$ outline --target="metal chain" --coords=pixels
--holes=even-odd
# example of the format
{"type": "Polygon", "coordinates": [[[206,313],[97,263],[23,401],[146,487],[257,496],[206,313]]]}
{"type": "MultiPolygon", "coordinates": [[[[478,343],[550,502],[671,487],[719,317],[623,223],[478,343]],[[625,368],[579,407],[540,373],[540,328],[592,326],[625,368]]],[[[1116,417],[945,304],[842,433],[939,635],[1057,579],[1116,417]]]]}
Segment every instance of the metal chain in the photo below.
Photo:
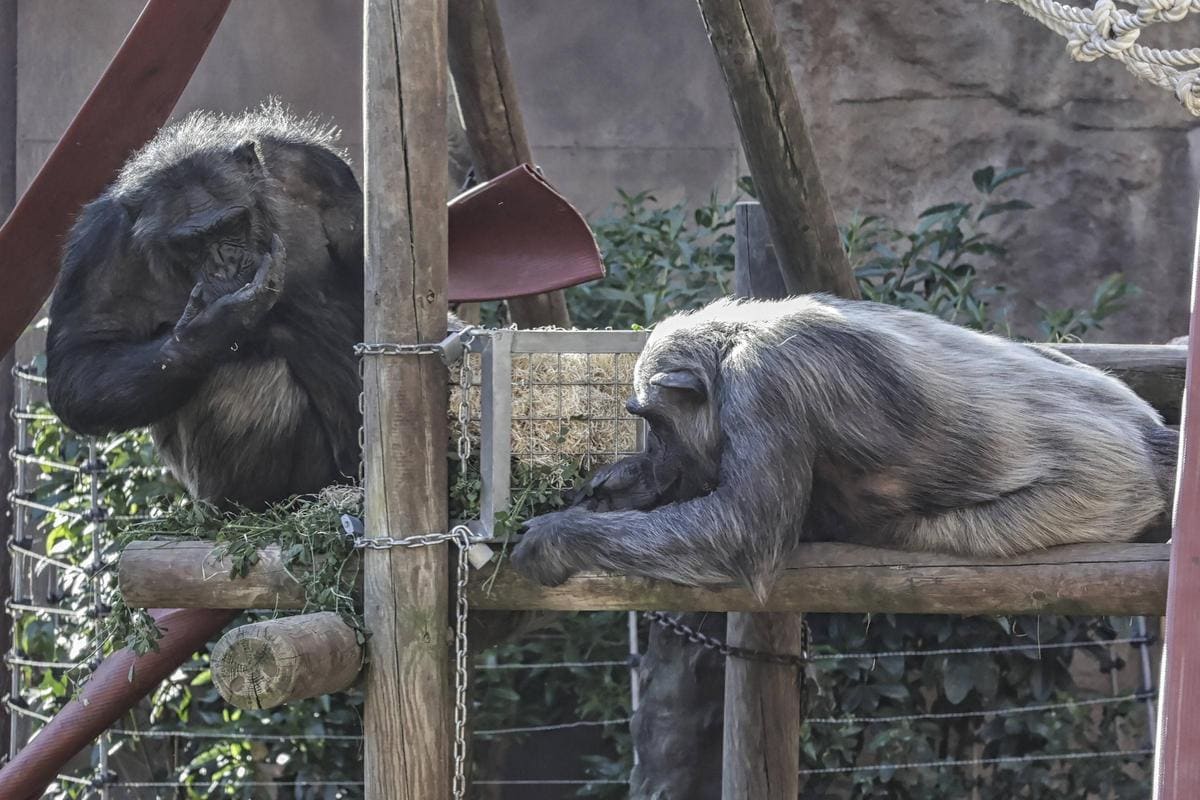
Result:
{"type": "MultiPolygon", "coordinates": [[[[459,401],[458,414],[459,434],[457,446],[461,474],[466,475],[468,468],[468,463],[471,453],[471,442],[469,434],[470,411],[469,402],[469,395],[472,383],[472,378],[468,354],[468,350],[464,349],[459,362],[459,401]]],[[[463,338],[464,346],[469,345],[475,335],[468,331],[463,338]]]]}
{"type": "Polygon", "coordinates": [[[440,343],[404,344],[389,343],[357,343],[353,349],[356,356],[373,355],[440,355],[443,351],[440,343]]]}
{"type": "MultiPolygon", "coordinates": [[[[470,567],[468,552],[473,543],[473,533],[466,525],[457,525],[448,533],[421,534],[402,538],[359,536],[352,537],[355,549],[417,548],[452,542],[458,547],[457,570],[455,589],[455,632],[454,639],[455,661],[454,760],[453,797],[457,800],[465,800],[467,789],[467,712],[468,658],[469,646],[467,634],[469,603],[466,591],[470,567]]],[[[406,345],[387,343],[359,343],[353,350],[359,358],[360,393],[359,398],[360,425],[358,435],[360,452],[359,483],[365,494],[365,373],[363,355],[438,355],[449,366],[458,360],[460,395],[458,413],[459,433],[457,447],[461,467],[465,472],[471,449],[469,430],[470,411],[468,397],[472,379],[466,350],[476,334],[468,328],[453,334],[441,343],[406,345]]]]}
{"type": "Polygon", "coordinates": [[[355,549],[419,548],[451,541],[458,547],[457,574],[455,589],[456,604],[455,613],[455,658],[454,763],[453,796],[456,800],[463,800],[466,796],[466,763],[467,753],[466,734],[467,720],[468,650],[467,625],[469,613],[469,603],[466,591],[469,573],[468,551],[472,544],[473,533],[466,525],[458,525],[448,533],[424,534],[401,538],[385,537],[355,537],[353,543],[355,549]]]}
{"type": "Polygon", "coordinates": [[[649,611],[643,613],[646,618],[690,642],[714,651],[727,658],[731,657],[746,660],[777,664],[797,669],[797,679],[799,686],[799,704],[801,720],[808,713],[808,694],[807,665],[811,663],[810,652],[810,643],[811,631],[806,620],[801,620],[801,645],[799,654],[784,654],[730,645],[717,638],[701,632],[685,624],[663,612],[649,611]]]}
{"type": "Polygon", "coordinates": [[[697,644],[726,656],[747,660],[778,664],[803,669],[809,662],[808,642],[809,636],[807,623],[803,623],[801,650],[800,654],[777,653],[730,645],[715,637],[703,633],[685,624],[663,612],[648,611],[643,613],[645,617],[692,643],[697,644]]]}

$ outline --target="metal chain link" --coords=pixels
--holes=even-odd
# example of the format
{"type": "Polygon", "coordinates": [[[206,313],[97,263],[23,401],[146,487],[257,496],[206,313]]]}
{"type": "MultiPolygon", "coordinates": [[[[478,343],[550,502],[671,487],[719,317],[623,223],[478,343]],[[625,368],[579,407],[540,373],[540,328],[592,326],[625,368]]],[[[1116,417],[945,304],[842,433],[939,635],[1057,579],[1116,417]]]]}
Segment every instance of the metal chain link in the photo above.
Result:
{"type": "Polygon", "coordinates": [[[802,631],[801,654],[777,653],[730,645],[715,637],[703,633],[685,624],[663,612],[648,611],[643,613],[645,617],[690,642],[718,652],[723,656],[796,667],[802,670],[810,661],[808,644],[809,636],[807,623],[803,623],[802,631]]]}
{"type": "Polygon", "coordinates": [[[468,653],[467,625],[469,614],[469,603],[466,591],[469,573],[468,551],[473,542],[473,533],[466,525],[458,525],[448,533],[424,534],[401,538],[387,537],[355,537],[353,543],[354,549],[387,549],[398,547],[411,549],[451,542],[458,547],[457,569],[454,648],[455,652],[454,768],[453,793],[454,800],[465,800],[467,787],[466,774],[467,745],[466,740],[467,715],[468,653]]]}
{"type": "MultiPolygon", "coordinates": [[[[465,348],[459,362],[459,387],[460,391],[458,413],[459,434],[457,446],[461,474],[466,475],[472,448],[469,433],[470,412],[469,401],[469,395],[472,383],[472,378],[468,354],[469,350],[465,348]]],[[[474,334],[468,330],[462,340],[464,347],[468,346],[474,338],[474,334]]]]}
{"type": "Polygon", "coordinates": [[[784,654],[730,645],[716,637],[705,634],[685,624],[663,612],[649,611],[643,613],[646,618],[688,641],[714,651],[727,658],[731,657],[746,660],[777,664],[797,669],[797,679],[799,686],[799,703],[801,719],[808,713],[808,694],[807,665],[811,663],[810,650],[810,641],[811,631],[806,620],[801,620],[801,645],[799,654],[784,654]]]}
{"type": "MultiPolygon", "coordinates": [[[[450,542],[458,547],[457,574],[455,588],[455,662],[454,757],[453,796],[456,800],[465,800],[467,789],[467,697],[469,645],[467,635],[469,604],[466,591],[470,565],[467,553],[475,540],[472,531],[466,525],[457,525],[448,533],[420,534],[402,538],[359,536],[352,537],[355,549],[419,548],[450,542]]],[[[359,483],[365,494],[365,372],[363,355],[439,355],[448,367],[458,360],[460,395],[458,413],[459,432],[457,446],[461,469],[465,472],[471,451],[469,432],[470,409],[468,399],[471,377],[466,348],[475,337],[474,330],[467,328],[448,337],[442,343],[406,345],[389,343],[359,343],[353,350],[359,358],[360,391],[359,400],[360,423],[358,435],[360,452],[359,483]]]]}

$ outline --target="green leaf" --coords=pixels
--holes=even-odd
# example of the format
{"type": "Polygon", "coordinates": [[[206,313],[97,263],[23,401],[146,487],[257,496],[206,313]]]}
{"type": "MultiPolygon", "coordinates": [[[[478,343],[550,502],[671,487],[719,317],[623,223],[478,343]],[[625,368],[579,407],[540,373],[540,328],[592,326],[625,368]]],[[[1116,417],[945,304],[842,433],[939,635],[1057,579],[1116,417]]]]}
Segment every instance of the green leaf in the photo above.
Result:
{"type": "Polygon", "coordinates": [[[970,664],[962,660],[952,660],[947,664],[943,677],[943,691],[947,700],[952,704],[959,705],[967,696],[975,684],[970,664]]]}
{"type": "Polygon", "coordinates": [[[994,187],[993,181],[995,176],[995,169],[991,165],[977,170],[972,175],[972,180],[976,188],[980,191],[986,193],[990,193],[994,187]]]}
{"type": "Polygon", "coordinates": [[[1034,208],[1032,204],[1023,200],[1015,199],[997,203],[985,205],[978,216],[978,222],[992,216],[1003,213],[1026,210],[1034,208]]]}
{"type": "Polygon", "coordinates": [[[992,179],[990,186],[991,192],[1000,186],[1005,183],[1016,178],[1027,174],[1028,170],[1022,167],[1016,167],[1003,170],[992,179]]]}

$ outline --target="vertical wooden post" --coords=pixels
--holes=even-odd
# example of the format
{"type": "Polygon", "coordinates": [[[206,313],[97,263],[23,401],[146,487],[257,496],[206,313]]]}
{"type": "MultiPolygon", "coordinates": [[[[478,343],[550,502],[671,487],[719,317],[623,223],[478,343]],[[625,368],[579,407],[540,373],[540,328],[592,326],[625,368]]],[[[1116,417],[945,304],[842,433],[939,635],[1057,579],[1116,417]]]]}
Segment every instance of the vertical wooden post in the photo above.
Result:
{"type": "Polygon", "coordinates": [[[1200,217],[1198,213],[1192,285],[1190,332],[1174,513],[1171,560],[1169,578],[1155,761],[1154,800],[1191,800],[1200,796],[1200,696],[1200,528],[1200,305],[1197,301],[1200,278],[1200,217]]]}
{"type": "MultiPolygon", "coordinates": [[[[730,658],[725,665],[724,762],[722,774],[722,796],[728,800],[739,798],[760,798],[764,800],[795,800],[799,791],[799,775],[802,678],[792,666],[730,658]]],[[[787,295],[783,277],[765,234],[766,221],[760,205],[740,202],[736,207],[735,295],[769,300],[787,295]]],[[[726,640],[731,645],[775,653],[798,654],[802,653],[803,615],[778,613],[731,613],[727,615],[726,640]]]]}
{"type": "MultiPolygon", "coordinates": [[[[476,171],[481,179],[488,180],[522,164],[532,162],[532,155],[519,106],[515,82],[505,46],[496,0],[449,0],[449,59],[476,171]]],[[[540,295],[512,298],[507,301],[512,321],[522,328],[550,325],[569,328],[570,322],[563,291],[555,291],[540,295]]]]}
{"type": "Polygon", "coordinates": [[[759,199],[764,207],[786,287],[791,294],[825,291],[849,298],[859,298],[858,288],[841,244],[835,216],[823,183],[791,73],[775,27],[772,0],[699,0],[699,6],[713,47],[725,79],[747,159],[759,199]]]}
{"type": "MultiPolygon", "coordinates": [[[[412,343],[441,341],[446,331],[447,283],[446,5],[444,0],[366,0],[364,24],[365,341],[412,343]]],[[[414,549],[366,550],[364,557],[364,608],[371,639],[364,715],[366,800],[439,800],[450,796],[452,754],[447,544],[414,549]]],[[[448,530],[446,436],[447,372],[439,358],[427,356],[367,357],[364,375],[365,409],[366,535],[402,537],[448,530]]]]}

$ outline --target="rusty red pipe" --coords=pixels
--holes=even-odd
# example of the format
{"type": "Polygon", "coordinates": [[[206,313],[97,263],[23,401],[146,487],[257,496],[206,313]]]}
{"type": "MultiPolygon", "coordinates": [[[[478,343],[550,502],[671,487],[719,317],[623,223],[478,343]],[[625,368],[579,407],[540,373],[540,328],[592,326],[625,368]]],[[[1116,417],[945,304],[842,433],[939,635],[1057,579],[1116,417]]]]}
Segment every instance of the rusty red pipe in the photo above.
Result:
{"type": "Polygon", "coordinates": [[[150,612],[163,632],[156,651],[139,657],[124,649],[106,658],[80,691],[0,772],[0,798],[35,800],[55,778],[63,766],[117,721],[223,629],[240,612],[236,610],[188,609],[155,609],[150,612]]]}

